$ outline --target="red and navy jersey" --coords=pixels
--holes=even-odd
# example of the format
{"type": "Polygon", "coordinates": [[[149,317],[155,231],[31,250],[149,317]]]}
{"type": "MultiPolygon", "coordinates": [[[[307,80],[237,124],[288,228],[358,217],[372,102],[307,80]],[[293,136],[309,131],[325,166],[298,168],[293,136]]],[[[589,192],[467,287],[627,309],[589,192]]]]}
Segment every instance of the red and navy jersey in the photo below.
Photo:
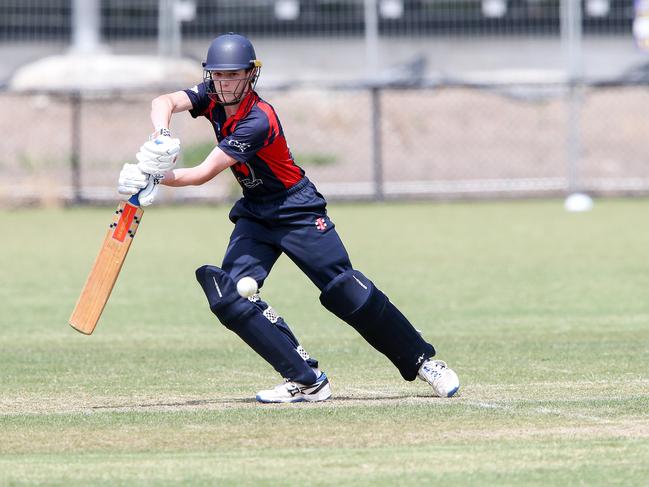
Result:
{"type": "Polygon", "coordinates": [[[193,88],[185,90],[192,103],[190,114],[195,118],[203,115],[211,122],[218,141],[219,148],[238,162],[231,166],[231,170],[242,187],[244,196],[263,197],[283,192],[304,178],[304,170],[296,164],[289,149],[278,117],[272,106],[260,98],[256,92],[250,92],[243,99],[236,114],[226,120],[224,106],[207,96],[205,83],[201,83],[193,88]]]}

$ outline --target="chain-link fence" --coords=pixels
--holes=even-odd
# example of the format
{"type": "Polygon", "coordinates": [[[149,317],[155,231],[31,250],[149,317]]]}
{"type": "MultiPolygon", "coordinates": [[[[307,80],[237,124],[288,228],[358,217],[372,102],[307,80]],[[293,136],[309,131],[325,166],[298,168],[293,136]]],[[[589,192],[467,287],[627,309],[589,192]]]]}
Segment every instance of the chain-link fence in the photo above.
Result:
{"type": "MultiPolygon", "coordinates": [[[[634,45],[634,3],[616,0],[141,0],[0,0],[0,83],[7,85],[13,72],[28,61],[85,47],[115,54],[183,55],[199,63],[211,38],[221,32],[238,31],[251,37],[264,64],[259,91],[278,111],[295,158],[325,193],[333,197],[370,198],[413,196],[519,195],[556,194],[577,189],[603,193],[648,193],[649,172],[643,163],[649,122],[644,111],[648,74],[646,54],[634,45]],[[78,17],[81,4],[86,16],[78,17]]],[[[43,73],[43,92],[0,91],[0,127],[2,133],[0,201],[113,200],[115,175],[150,132],[149,102],[160,90],[50,93],[43,73]]],[[[196,164],[214,146],[213,134],[207,123],[175,115],[172,128],[183,142],[183,165],[196,164]]],[[[167,201],[197,198],[223,201],[239,194],[233,178],[221,176],[204,187],[164,192],[167,201]]]]}
{"type": "MultiPolygon", "coordinates": [[[[435,86],[413,89],[400,88],[339,90],[321,89],[262,90],[262,95],[276,107],[296,161],[305,167],[309,176],[331,197],[375,198],[413,196],[453,197],[466,196],[560,194],[571,189],[569,180],[567,91],[563,84],[527,86],[435,86]]],[[[124,162],[129,161],[151,127],[148,118],[150,100],[155,93],[114,93],[102,98],[86,99],[39,94],[19,95],[5,93],[0,96],[1,111],[13,114],[2,119],[1,133],[13,135],[5,140],[1,160],[3,174],[0,198],[5,201],[113,200],[116,175],[124,162]],[[70,161],[81,161],[77,180],[70,161]]],[[[649,167],[646,163],[649,93],[645,86],[595,86],[585,89],[580,120],[581,151],[575,183],[579,189],[602,194],[643,193],[649,191],[649,167]]],[[[183,158],[179,164],[193,165],[201,161],[213,146],[213,134],[208,122],[177,114],[171,127],[183,142],[183,158]]],[[[224,174],[203,187],[170,191],[162,196],[168,201],[190,199],[228,200],[240,193],[234,179],[224,174]]]]}

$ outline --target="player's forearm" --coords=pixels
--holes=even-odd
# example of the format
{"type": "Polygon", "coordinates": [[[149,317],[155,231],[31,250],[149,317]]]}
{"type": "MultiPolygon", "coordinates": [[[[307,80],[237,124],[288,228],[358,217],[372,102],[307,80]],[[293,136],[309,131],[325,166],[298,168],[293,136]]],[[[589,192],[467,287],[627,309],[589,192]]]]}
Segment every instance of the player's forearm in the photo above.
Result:
{"type": "Polygon", "coordinates": [[[153,100],[151,106],[151,120],[156,131],[158,131],[163,128],[169,129],[172,114],[190,110],[192,107],[192,103],[187,94],[183,90],[171,93],[165,94],[158,97],[153,100]]]}
{"type": "Polygon", "coordinates": [[[174,111],[174,105],[172,99],[167,94],[153,99],[151,106],[151,113],[150,115],[152,123],[156,131],[157,131],[163,128],[169,128],[172,114],[174,111]]]}
{"type": "Polygon", "coordinates": [[[208,159],[198,166],[191,168],[181,168],[175,169],[166,173],[164,179],[160,182],[165,185],[174,187],[203,185],[225,169],[231,165],[223,161],[216,161],[208,159]]]}
{"type": "Polygon", "coordinates": [[[204,171],[196,170],[199,168],[179,168],[165,173],[164,179],[162,179],[161,183],[167,186],[177,187],[188,186],[194,186],[203,184],[211,178],[204,171]]]}
{"type": "Polygon", "coordinates": [[[213,178],[224,170],[236,163],[237,161],[223,152],[218,146],[215,146],[208,156],[200,165],[190,168],[183,168],[175,169],[165,174],[162,184],[176,187],[180,186],[199,185],[203,184],[213,178]]]}

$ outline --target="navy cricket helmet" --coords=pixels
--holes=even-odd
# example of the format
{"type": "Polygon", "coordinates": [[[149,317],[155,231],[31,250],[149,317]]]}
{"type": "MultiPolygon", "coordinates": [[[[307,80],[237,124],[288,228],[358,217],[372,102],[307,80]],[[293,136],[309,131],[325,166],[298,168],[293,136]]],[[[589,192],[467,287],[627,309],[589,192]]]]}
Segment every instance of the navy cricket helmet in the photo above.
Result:
{"type": "Polygon", "coordinates": [[[236,34],[231,32],[220,36],[214,39],[210,44],[205,62],[202,63],[204,69],[210,71],[229,71],[243,69],[251,69],[262,64],[257,60],[254,48],[250,40],[242,35],[236,34]]]}
{"type": "Polygon", "coordinates": [[[240,102],[244,94],[248,92],[245,87],[250,86],[250,90],[254,89],[260,73],[261,61],[257,60],[254,48],[250,40],[244,36],[230,32],[214,39],[209,46],[206,59],[202,64],[204,71],[204,81],[207,87],[208,94],[216,96],[218,101],[224,105],[232,105],[240,102]],[[246,70],[246,77],[230,81],[240,81],[232,90],[225,90],[221,81],[215,79],[212,73],[217,72],[239,71],[237,70],[246,70]]]}

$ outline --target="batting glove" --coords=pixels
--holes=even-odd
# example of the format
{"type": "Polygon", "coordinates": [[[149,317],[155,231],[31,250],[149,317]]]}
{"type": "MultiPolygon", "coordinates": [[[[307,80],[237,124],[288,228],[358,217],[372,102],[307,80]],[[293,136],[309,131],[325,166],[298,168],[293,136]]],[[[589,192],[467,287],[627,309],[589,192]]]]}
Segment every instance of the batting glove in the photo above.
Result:
{"type": "Polygon", "coordinates": [[[120,173],[118,183],[118,192],[123,200],[127,200],[135,194],[139,193],[138,198],[140,206],[148,206],[153,202],[157,194],[159,179],[151,175],[143,173],[139,168],[137,164],[133,164],[125,163],[120,173]]]}
{"type": "Polygon", "coordinates": [[[159,187],[159,181],[161,180],[153,176],[150,176],[147,185],[140,193],[138,197],[139,202],[142,207],[148,206],[153,203],[153,202],[156,197],[159,187]]]}
{"type": "Polygon", "coordinates": [[[162,179],[164,173],[174,168],[180,149],[180,140],[166,135],[160,135],[142,145],[136,156],[139,168],[143,173],[155,175],[156,178],[162,179]]]}

